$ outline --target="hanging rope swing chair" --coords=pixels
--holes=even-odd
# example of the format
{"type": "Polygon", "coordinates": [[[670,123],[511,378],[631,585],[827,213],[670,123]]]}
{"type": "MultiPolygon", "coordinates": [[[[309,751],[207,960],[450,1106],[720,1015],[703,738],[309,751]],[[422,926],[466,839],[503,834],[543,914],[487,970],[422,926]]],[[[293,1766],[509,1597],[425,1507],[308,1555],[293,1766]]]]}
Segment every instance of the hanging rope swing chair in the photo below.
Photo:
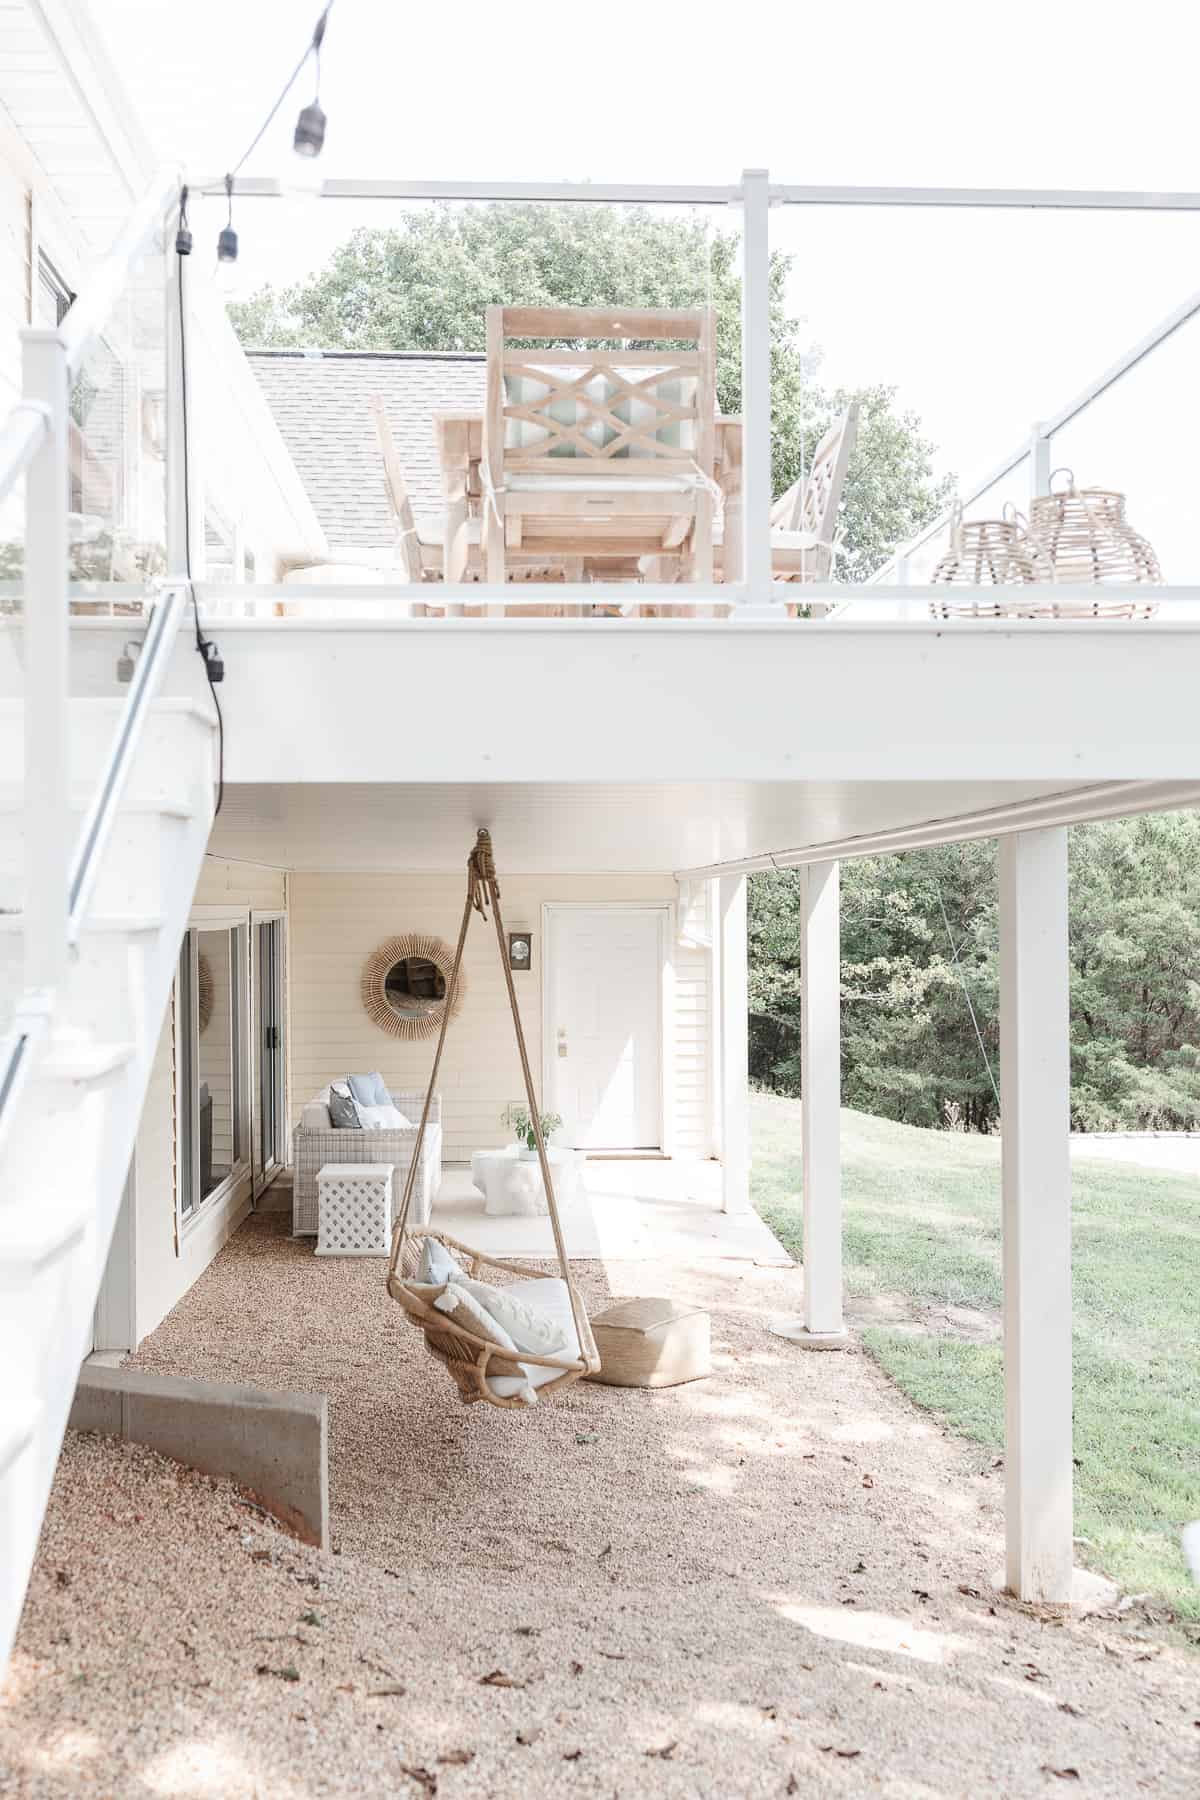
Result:
{"type": "Polygon", "coordinates": [[[568,1263],[530,1065],[507,950],[490,834],[481,828],[468,859],[467,893],[431,1073],[399,1215],[394,1227],[387,1276],[387,1292],[401,1305],[408,1320],[423,1332],[427,1350],[447,1367],[465,1404],[481,1401],[503,1408],[527,1407],[599,1370],[600,1362],[591,1328],[568,1263]],[[495,930],[561,1276],[551,1280],[535,1265],[492,1257],[429,1227],[408,1227],[408,1218],[472,912],[487,921],[489,909],[495,930]],[[552,1353],[535,1353],[515,1343],[460,1283],[463,1272],[471,1284],[488,1268],[527,1279],[501,1291],[519,1305],[524,1294],[540,1314],[549,1312],[557,1318],[564,1344],[552,1353]],[[448,1263],[460,1279],[438,1279],[448,1263]]]}

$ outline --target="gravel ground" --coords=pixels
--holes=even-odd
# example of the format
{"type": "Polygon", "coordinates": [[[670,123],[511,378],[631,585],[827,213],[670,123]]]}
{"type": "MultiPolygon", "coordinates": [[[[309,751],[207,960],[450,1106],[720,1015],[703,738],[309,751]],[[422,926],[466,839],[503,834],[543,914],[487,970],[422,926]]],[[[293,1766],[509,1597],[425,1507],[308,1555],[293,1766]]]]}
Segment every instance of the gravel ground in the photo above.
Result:
{"type": "Polygon", "coordinates": [[[795,1274],[731,1261],[672,1271],[611,1264],[582,1271],[591,1300],[657,1289],[701,1299],[712,1309],[716,1368],[712,1380],[656,1394],[581,1386],[529,1416],[462,1407],[366,1261],[318,1262],[268,1216],[245,1226],[134,1360],[147,1369],[325,1390],[331,1395],[335,1552],[322,1555],[276,1530],[235,1493],[138,1448],[70,1437],[63,1455],[15,1658],[0,1706],[0,1794],[294,1800],[324,1795],[554,1796],[1037,1795],[1073,1785],[1099,1795],[1200,1793],[1200,1663],[1160,1640],[1136,1612],[1066,1623],[996,1596],[988,1580],[1001,1561],[1001,1472],[917,1413],[863,1355],[807,1355],[764,1334],[763,1317],[795,1306],[795,1274]]]}

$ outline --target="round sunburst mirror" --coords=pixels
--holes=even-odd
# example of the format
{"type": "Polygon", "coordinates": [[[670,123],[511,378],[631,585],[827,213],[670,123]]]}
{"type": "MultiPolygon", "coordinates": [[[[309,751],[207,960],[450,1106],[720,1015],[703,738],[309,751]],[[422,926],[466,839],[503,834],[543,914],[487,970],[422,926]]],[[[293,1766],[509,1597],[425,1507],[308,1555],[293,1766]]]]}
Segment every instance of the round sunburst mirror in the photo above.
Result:
{"type": "MultiPolygon", "coordinates": [[[[369,1017],[383,1031],[401,1038],[420,1038],[437,1032],[446,1009],[453,964],[453,953],[443,940],[424,934],[412,933],[390,938],[372,953],[364,968],[361,988],[364,1007],[369,1017]]],[[[450,1016],[458,1012],[464,993],[464,979],[460,971],[450,1016]]]]}

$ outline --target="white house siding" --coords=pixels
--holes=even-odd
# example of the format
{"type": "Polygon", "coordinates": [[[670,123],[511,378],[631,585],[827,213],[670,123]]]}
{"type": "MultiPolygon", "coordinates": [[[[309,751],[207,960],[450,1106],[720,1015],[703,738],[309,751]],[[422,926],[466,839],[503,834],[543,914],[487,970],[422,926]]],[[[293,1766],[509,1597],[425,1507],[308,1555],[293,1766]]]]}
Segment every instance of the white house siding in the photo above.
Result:
{"type": "MultiPolygon", "coordinates": [[[[433,933],[454,946],[463,902],[462,875],[404,875],[300,872],[289,877],[291,1066],[292,1114],[332,1078],[378,1068],[391,1088],[423,1088],[429,1074],[434,1039],[402,1040],[383,1032],[368,1019],[360,999],[360,979],[366,958],[385,938],[411,931],[433,933]]],[[[475,919],[469,932],[464,965],[468,986],[463,1009],[450,1028],[441,1072],[445,1160],[464,1161],[474,1149],[504,1142],[500,1115],[508,1102],[522,1097],[522,1081],[493,930],[475,919]]],[[[703,948],[683,948],[670,933],[674,1017],[667,1021],[665,1052],[668,1062],[668,1145],[676,1155],[706,1155],[709,1147],[709,956],[703,948]]],[[[675,902],[676,888],[670,876],[546,875],[507,878],[501,885],[506,930],[533,931],[533,966],[514,977],[535,1076],[541,1072],[542,907],[546,902],[675,902]]]]}
{"type": "MultiPolygon", "coordinates": [[[[139,1342],[162,1320],[202,1272],[250,1209],[250,1180],[245,1175],[225,1199],[208,1208],[176,1233],[175,1090],[174,993],[160,1034],[134,1154],[135,1260],[134,1337],[139,1342]]],[[[253,864],[206,859],[194,898],[195,907],[217,907],[243,912],[248,922],[251,910],[282,911],[285,905],[285,881],[282,871],[253,864]]],[[[252,1105],[257,1113],[257,1083],[251,1083],[252,1105]]]]}

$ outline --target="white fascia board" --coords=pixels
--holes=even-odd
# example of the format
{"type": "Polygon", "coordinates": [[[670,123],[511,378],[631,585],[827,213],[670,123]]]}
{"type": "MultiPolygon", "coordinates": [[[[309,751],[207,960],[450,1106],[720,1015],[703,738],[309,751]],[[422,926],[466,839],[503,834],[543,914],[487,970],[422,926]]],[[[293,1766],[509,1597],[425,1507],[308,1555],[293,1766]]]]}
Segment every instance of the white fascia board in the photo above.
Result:
{"type": "Polygon", "coordinates": [[[693,881],[734,873],[751,873],[875,855],[888,855],[945,844],[1011,835],[1019,831],[1092,822],[1144,813],[1176,810],[1200,805],[1200,782],[1113,782],[1032,799],[1012,805],[836,841],[676,872],[677,881],[693,881]]]}
{"type": "Polygon", "coordinates": [[[138,122],[136,109],[105,49],[102,40],[84,6],[72,0],[26,0],[69,81],[76,98],[96,130],[132,199],[139,198],[154,170],[156,160],[138,122]]]}

